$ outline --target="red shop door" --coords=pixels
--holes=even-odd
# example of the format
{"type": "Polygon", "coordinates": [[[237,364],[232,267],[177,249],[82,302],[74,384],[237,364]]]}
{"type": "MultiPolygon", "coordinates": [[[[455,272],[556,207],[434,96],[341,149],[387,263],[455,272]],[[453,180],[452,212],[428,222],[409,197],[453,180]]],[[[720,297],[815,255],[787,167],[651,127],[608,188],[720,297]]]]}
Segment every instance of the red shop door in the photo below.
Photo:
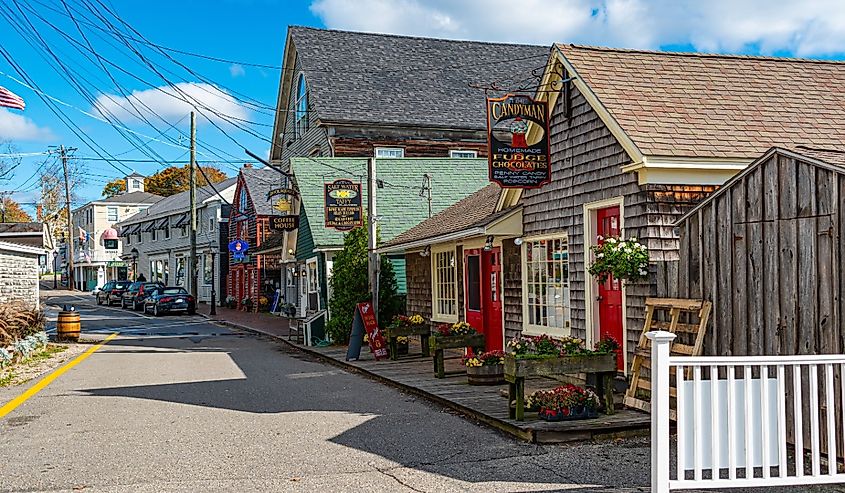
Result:
{"type": "Polygon", "coordinates": [[[503,343],[501,285],[501,251],[498,247],[488,251],[474,249],[465,251],[464,263],[465,267],[465,306],[467,322],[485,336],[486,342],[486,350],[503,350],[503,343]]]}
{"type": "Polygon", "coordinates": [[[465,284],[464,288],[465,298],[465,302],[466,322],[481,333],[483,330],[482,299],[482,274],[481,253],[481,249],[473,249],[464,251],[464,274],[465,284]]]}
{"type": "MultiPolygon", "coordinates": [[[[599,284],[598,289],[599,337],[610,336],[624,346],[624,339],[622,318],[623,314],[621,282],[609,276],[605,282],[599,284]]],[[[597,210],[597,234],[604,238],[620,236],[620,208],[616,206],[597,210]]],[[[620,351],[616,365],[619,370],[624,370],[624,360],[620,351]]]]}

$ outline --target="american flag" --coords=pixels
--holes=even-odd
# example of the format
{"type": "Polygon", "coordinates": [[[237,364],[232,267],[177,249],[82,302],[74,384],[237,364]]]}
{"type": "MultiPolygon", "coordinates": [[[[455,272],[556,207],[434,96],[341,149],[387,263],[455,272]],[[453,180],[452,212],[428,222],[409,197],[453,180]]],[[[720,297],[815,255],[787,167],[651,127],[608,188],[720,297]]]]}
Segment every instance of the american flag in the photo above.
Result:
{"type": "Polygon", "coordinates": [[[25,110],[25,103],[23,99],[19,96],[13,93],[4,87],[0,86],[0,107],[7,107],[21,110],[25,110]]]}

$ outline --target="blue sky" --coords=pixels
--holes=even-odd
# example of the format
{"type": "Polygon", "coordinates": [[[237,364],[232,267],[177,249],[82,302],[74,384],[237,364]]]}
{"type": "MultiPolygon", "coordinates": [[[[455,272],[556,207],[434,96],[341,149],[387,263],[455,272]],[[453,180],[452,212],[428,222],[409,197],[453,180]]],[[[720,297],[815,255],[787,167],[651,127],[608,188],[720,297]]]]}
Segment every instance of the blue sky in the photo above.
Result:
{"type": "MultiPolygon", "coordinates": [[[[110,125],[79,112],[104,113],[126,129],[122,131],[156,158],[180,165],[186,161],[189,104],[167,96],[168,82],[177,83],[178,90],[207,107],[198,110],[212,119],[199,118],[200,163],[225,159],[233,162],[216,164],[231,175],[245,157],[242,146],[266,157],[279,81],[279,70],[206,60],[169,51],[170,55],[195,73],[190,73],[147,45],[130,43],[162,73],[158,75],[127,49],[87,7],[110,4],[119,18],[153,42],[169,48],[243,62],[274,66],[281,65],[287,25],[297,25],[464,39],[542,44],[558,41],[619,47],[842,59],[845,42],[845,10],[837,0],[788,1],[784,0],[711,0],[707,2],[664,0],[471,0],[320,0],[283,1],[263,0],[149,0],[142,3],[128,0],[65,0],[80,23],[84,38],[64,11],[61,0],[5,0],[0,6],[30,37],[33,33],[15,3],[71,73],[70,81],[58,74],[41,49],[33,49],[4,16],[0,16],[0,43],[44,92],[72,106],[61,108],[87,138],[102,146],[107,154],[125,160],[151,160],[110,125]],[[134,94],[133,105],[149,122],[140,119],[121,93],[134,94]],[[89,41],[101,60],[86,50],[89,41]]],[[[105,182],[132,170],[149,175],[163,166],[152,162],[107,163],[59,121],[33,91],[0,74],[0,84],[25,98],[28,106],[24,112],[0,110],[0,140],[9,140],[22,152],[40,152],[53,145],[75,146],[88,182],[77,190],[82,202],[98,198],[105,182]]],[[[39,169],[46,156],[27,156],[11,180],[0,181],[0,191],[15,190],[14,199],[28,204],[39,199],[27,180],[39,169]]],[[[95,10],[126,36],[138,37],[101,7],[95,10]]],[[[0,72],[19,78],[15,70],[0,56],[0,72]]]]}

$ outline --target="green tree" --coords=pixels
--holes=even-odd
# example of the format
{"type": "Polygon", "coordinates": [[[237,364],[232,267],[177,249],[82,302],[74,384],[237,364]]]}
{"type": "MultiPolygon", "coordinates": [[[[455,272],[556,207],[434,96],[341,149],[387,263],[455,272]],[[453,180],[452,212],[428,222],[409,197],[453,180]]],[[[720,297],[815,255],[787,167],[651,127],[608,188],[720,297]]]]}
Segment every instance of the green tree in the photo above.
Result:
{"type": "MultiPolygon", "coordinates": [[[[332,317],[327,324],[327,333],[335,344],[348,344],[351,331],[355,307],[358,303],[369,300],[367,249],[368,233],[366,228],[355,228],[344,236],[344,249],[334,257],[332,277],[330,281],[332,289],[332,296],[329,302],[332,317]]],[[[397,294],[398,286],[392,265],[387,257],[382,256],[379,289],[379,324],[385,325],[403,311],[403,298],[397,294]]]]}
{"type": "Polygon", "coordinates": [[[117,178],[112,180],[105,185],[102,192],[103,197],[108,198],[122,194],[126,191],[126,180],[123,178],[117,178]]]}

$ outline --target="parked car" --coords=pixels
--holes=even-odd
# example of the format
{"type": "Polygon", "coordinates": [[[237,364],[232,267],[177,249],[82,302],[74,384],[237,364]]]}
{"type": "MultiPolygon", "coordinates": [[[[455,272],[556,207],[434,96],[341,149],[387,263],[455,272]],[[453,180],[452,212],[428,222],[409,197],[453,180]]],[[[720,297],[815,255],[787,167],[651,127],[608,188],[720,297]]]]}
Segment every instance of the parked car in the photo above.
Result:
{"type": "Polygon", "coordinates": [[[96,300],[98,305],[102,305],[104,303],[107,305],[111,305],[114,303],[121,303],[123,293],[124,293],[130,283],[127,281],[109,281],[101,288],[95,292],[96,300]]]}
{"type": "Polygon", "coordinates": [[[153,315],[159,316],[165,313],[177,312],[181,311],[193,316],[196,310],[196,300],[183,287],[159,287],[150,292],[148,297],[144,301],[144,312],[152,311],[153,315]]]}
{"type": "Polygon", "coordinates": [[[142,310],[144,300],[152,290],[163,286],[163,284],[156,282],[145,282],[139,281],[131,283],[123,294],[121,300],[121,304],[122,308],[131,308],[136,311],[142,310]]]}

